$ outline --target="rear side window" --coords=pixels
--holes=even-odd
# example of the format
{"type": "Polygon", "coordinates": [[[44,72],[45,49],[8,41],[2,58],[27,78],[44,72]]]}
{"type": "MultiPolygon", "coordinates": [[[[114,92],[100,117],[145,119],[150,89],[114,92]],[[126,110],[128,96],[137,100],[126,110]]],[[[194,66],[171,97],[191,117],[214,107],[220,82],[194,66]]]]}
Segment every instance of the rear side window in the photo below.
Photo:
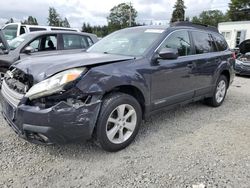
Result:
{"type": "Polygon", "coordinates": [[[226,42],[223,37],[224,36],[214,34],[212,35],[216,44],[218,51],[225,51],[228,47],[227,43],[226,42]]]}
{"type": "Polygon", "coordinates": [[[29,28],[30,32],[42,31],[46,31],[46,29],[44,28],[39,28],[31,27],[29,28]]]}
{"type": "Polygon", "coordinates": [[[184,56],[191,55],[191,46],[189,36],[187,31],[176,31],[168,36],[161,47],[162,48],[168,48],[177,49],[178,51],[179,56],[184,56]]]}
{"type": "Polygon", "coordinates": [[[192,35],[194,44],[195,54],[201,54],[206,53],[213,52],[217,51],[215,44],[211,36],[207,33],[206,32],[192,31],[192,35]]]}
{"type": "Polygon", "coordinates": [[[93,43],[89,44],[89,39],[92,42],[92,40],[87,36],[78,35],[70,34],[63,34],[63,45],[65,50],[72,49],[83,49],[87,48],[91,45],[93,45],[91,44],[93,43]]]}

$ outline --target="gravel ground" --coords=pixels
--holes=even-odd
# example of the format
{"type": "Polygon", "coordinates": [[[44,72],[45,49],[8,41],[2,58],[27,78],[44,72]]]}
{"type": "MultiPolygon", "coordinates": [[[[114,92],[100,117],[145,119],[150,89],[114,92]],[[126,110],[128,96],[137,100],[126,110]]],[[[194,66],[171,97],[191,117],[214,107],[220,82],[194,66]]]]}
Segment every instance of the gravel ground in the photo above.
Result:
{"type": "Polygon", "coordinates": [[[0,187],[144,187],[189,187],[193,188],[216,187],[250,187],[250,78],[236,77],[234,84],[231,86],[224,104],[218,108],[211,108],[200,103],[196,103],[172,110],[162,112],[152,117],[146,122],[144,122],[136,139],[128,148],[116,153],[109,153],[100,149],[92,143],[45,146],[31,144],[17,137],[14,133],[1,118],[0,123],[0,187]]]}

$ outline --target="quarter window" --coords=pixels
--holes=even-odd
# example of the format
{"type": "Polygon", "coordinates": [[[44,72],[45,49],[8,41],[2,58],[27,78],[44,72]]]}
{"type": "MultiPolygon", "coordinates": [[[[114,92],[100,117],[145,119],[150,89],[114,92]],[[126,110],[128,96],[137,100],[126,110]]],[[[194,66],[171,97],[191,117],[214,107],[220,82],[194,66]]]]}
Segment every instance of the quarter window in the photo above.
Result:
{"type": "Polygon", "coordinates": [[[214,34],[212,35],[216,44],[218,51],[225,51],[228,47],[227,43],[226,42],[222,36],[220,35],[216,35],[214,34]]]}
{"type": "Polygon", "coordinates": [[[191,46],[189,36],[187,31],[178,31],[171,34],[168,37],[161,48],[168,48],[177,49],[179,54],[179,56],[186,56],[191,54],[191,46]]]}
{"type": "Polygon", "coordinates": [[[215,44],[212,38],[208,33],[204,32],[192,31],[192,35],[194,43],[195,53],[197,54],[201,54],[206,53],[213,52],[217,51],[216,48],[215,44]]]}

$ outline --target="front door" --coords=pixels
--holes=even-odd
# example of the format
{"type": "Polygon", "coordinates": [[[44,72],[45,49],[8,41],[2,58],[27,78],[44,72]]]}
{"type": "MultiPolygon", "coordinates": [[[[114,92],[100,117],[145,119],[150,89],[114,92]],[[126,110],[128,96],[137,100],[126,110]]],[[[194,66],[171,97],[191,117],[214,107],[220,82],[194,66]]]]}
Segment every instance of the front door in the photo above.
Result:
{"type": "Polygon", "coordinates": [[[167,105],[171,105],[191,99],[194,95],[195,85],[193,84],[194,78],[192,74],[193,70],[193,63],[194,57],[189,55],[192,55],[192,51],[190,39],[189,34],[186,30],[179,30],[181,31],[176,31],[169,35],[165,40],[159,49],[166,48],[172,48],[178,50],[179,56],[176,60],[169,60],[157,59],[158,62],[154,62],[152,66],[153,70],[152,78],[151,91],[151,100],[153,104],[153,108],[156,109],[167,105]]]}

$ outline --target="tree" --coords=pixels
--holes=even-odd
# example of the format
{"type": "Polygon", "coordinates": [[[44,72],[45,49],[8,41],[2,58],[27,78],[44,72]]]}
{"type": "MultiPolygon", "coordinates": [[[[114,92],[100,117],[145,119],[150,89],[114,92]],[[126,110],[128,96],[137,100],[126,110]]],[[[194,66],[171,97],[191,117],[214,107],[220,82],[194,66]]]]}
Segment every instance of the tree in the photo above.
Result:
{"type": "Polygon", "coordinates": [[[192,20],[193,23],[209,25],[217,27],[219,22],[224,22],[229,20],[227,15],[225,14],[223,14],[223,12],[219,10],[211,10],[207,11],[204,11],[198,16],[193,17],[192,20]]]}
{"type": "Polygon", "coordinates": [[[61,26],[62,22],[60,16],[57,12],[55,8],[51,7],[49,7],[49,15],[47,21],[50,27],[51,26],[61,26]]]}
{"type": "Polygon", "coordinates": [[[82,26],[82,32],[85,32],[92,33],[92,28],[89,23],[85,23],[85,21],[82,26]]]}
{"type": "Polygon", "coordinates": [[[233,21],[239,21],[250,20],[250,1],[248,0],[231,0],[231,3],[229,3],[229,9],[228,14],[229,18],[233,21]]]}
{"type": "Polygon", "coordinates": [[[66,17],[65,18],[61,23],[60,26],[70,28],[70,25],[66,17]]]}
{"type": "Polygon", "coordinates": [[[4,24],[14,23],[14,22],[13,18],[9,18],[11,19],[9,20],[4,24]]]}
{"type": "Polygon", "coordinates": [[[182,0],[177,0],[173,8],[174,8],[172,15],[171,21],[172,23],[178,21],[184,21],[185,16],[185,12],[186,6],[185,8],[184,1],[182,0]]]}
{"type": "Polygon", "coordinates": [[[22,22],[23,24],[32,25],[38,25],[37,19],[35,17],[29,16],[27,20],[24,20],[24,22],[22,22]]]}
{"type": "Polygon", "coordinates": [[[137,12],[133,6],[129,3],[122,3],[118,5],[113,7],[110,11],[110,13],[108,17],[107,16],[108,21],[108,25],[110,30],[112,31],[130,26],[134,26],[136,25],[136,21],[135,20],[137,16],[137,12]]]}

